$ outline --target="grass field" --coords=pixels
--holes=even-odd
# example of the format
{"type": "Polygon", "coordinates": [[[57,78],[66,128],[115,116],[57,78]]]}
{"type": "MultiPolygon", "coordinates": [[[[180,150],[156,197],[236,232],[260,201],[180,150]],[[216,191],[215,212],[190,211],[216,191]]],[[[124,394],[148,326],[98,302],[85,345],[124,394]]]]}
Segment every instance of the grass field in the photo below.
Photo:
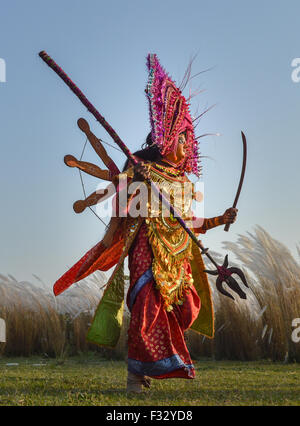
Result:
{"type": "Polygon", "coordinates": [[[125,391],[126,373],[126,366],[124,361],[113,361],[101,360],[97,354],[96,356],[70,358],[65,360],[46,360],[39,358],[0,358],[0,405],[27,405],[76,405],[133,406],[150,405],[157,406],[180,405],[187,406],[208,405],[212,406],[233,405],[300,405],[300,365],[263,362],[199,361],[195,361],[196,373],[196,380],[171,379],[162,381],[152,380],[152,390],[143,395],[127,395],[125,391]]]}

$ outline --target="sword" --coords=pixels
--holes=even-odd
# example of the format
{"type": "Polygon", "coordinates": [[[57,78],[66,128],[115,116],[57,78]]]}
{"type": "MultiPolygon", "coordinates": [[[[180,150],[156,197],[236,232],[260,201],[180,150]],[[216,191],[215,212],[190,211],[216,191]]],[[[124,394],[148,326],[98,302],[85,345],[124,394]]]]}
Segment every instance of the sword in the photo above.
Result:
{"type": "MultiPolygon", "coordinates": [[[[234,198],[233,208],[236,208],[237,203],[240,195],[242,186],[243,184],[246,167],[247,159],[247,143],[245,134],[242,132],[241,132],[243,144],[243,161],[241,174],[239,183],[235,199],[234,198]]],[[[229,223],[227,223],[224,228],[224,231],[228,232],[231,224],[229,223]]]]}

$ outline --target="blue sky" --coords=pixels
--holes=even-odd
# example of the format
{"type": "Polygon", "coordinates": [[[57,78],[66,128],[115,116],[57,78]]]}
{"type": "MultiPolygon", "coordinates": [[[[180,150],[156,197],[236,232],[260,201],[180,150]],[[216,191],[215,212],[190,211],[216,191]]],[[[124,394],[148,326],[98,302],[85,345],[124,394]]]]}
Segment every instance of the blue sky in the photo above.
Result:
{"type": "MultiPolygon", "coordinates": [[[[194,80],[192,89],[202,88],[207,91],[193,99],[192,111],[201,111],[213,104],[218,104],[203,119],[197,128],[198,133],[219,132],[223,136],[201,139],[201,152],[212,159],[203,159],[203,179],[205,186],[205,215],[209,217],[221,214],[232,204],[239,179],[242,155],[241,130],[247,135],[249,150],[245,182],[239,203],[239,218],[228,234],[219,227],[203,237],[204,245],[219,251],[223,240],[236,240],[238,234],[251,232],[257,223],[295,252],[295,244],[299,242],[299,184],[300,84],[292,82],[292,59],[300,57],[299,32],[300,5],[298,1],[222,1],[116,0],[105,2],[101,0],[19,1],[2,2],[0,10],[0,57],[6,61],[6,83],[0,83],[1,197],[1,219],[0,273],[12,273],[19,280],[30,279],[33,272],[51,284],[103,236],[103,225],[88,211],[76,216],[71,207],[75,200],[83,198],[78,172],[65,166],[62,160],[65,154],[80,155],[85,139],[75,123],[80,116],[87,119],[96,135],[109,142],[110,138],[64,84],[38,57],[39,50],[46,50],[76,83],[116,130],[132,151],[140,147],[149,131],[148,107],[144,92],[147,77],[145,57],[150,52],[157,54],[162,64],[177,82],[181,80],[191,55],[198,53],[193,69],[195,73],[213,66],[213,69],[194,80]]],[[[123,155],[112,149],[107,149],[120,167],[125,160],[123,155]]],[[[85,181],[88,193],[93,191],[97,180],[87,177],[85,181]]],[[[96,155],[88,147],[85,159],[97,163],[96,155]]]]}

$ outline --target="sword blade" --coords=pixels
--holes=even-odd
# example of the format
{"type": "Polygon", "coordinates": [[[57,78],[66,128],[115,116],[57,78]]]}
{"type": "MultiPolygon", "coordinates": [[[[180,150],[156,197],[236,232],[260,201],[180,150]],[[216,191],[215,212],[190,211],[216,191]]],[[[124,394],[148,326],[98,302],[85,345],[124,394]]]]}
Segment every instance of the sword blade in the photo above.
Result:
{"type": "MultiPolygon", "coordinates": [[[[243,161],[241,174],[239,183],[236,195],[234,201],[233,206],[231,206],[235,209],[240,195],[242,186],[243,184],[245,173],[247,161],[247,142],[245,134],[244,135],[243,131],[241,132],[243,144],[243,161]]],[[[231,224],[225,224],[224,231],[228,232],[231,224]]]]}

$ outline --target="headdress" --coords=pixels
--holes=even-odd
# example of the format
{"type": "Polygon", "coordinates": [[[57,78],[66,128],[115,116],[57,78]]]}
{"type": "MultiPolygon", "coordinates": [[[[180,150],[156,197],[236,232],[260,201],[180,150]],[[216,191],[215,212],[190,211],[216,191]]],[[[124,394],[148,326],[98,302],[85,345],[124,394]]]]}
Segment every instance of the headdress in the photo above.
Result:
{"type": "Polygon", "coordinates": [[[174,151],[177,147],[179,134],[186,131],[186,155],[183,166],[186,173],[193,173],[198,177],[200,174],[200,169],[198,147],[198,142],[195,138],[193,123],[189,110],[189,105],[187,101],[180,90],[162,67],[159,62],[156,54],[149,54],[147,57],[147,64],[149,71],[148,83],[145,91],[147,95],[149,103],[151,130],[153,144],[157,145],[161,154],[164,155],[174,151]]]}

